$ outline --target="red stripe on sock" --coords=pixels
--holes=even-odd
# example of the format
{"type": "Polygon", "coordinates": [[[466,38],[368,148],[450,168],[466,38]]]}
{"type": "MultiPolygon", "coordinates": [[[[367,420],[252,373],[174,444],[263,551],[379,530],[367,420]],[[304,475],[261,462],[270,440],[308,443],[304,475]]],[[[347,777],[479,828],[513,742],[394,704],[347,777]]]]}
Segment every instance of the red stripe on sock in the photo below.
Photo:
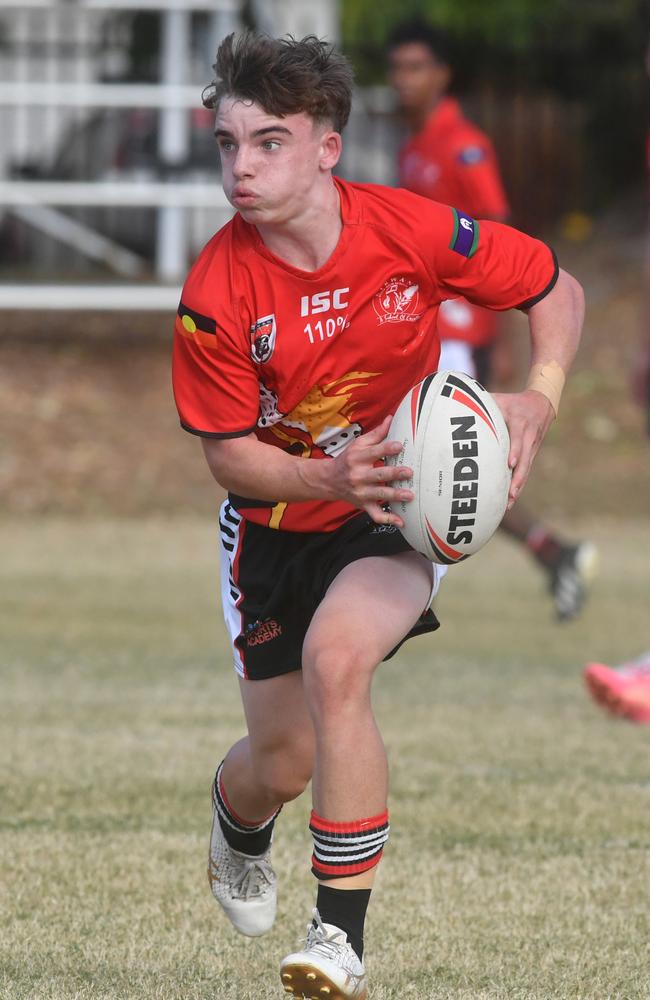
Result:
{"type": "Polygon", "coordinates": [[[548,530],[535,524],[529,531],[525,539],[525,544],[532,552],[537,553],[543,548],[549,537],[549,533],[548,530]]]}
{"type": "Polygon", "coordinates": [[[312,857],[312,867],[317,876],[324,875],[330,878],[343,877],[362,873],[371,869],[377,865],[381,859],[383,854],[383,847],[378,853],[370,858],[360,862],[347,865],[329,865],[319,861],[313,854],[312,857]]]}
{"type": "Polygon", "coordinates": [[[219,774],[219,791],[228,811],[235,821],[244,826],[255,828],[262,825],[275,816],[278,810],[274,810],[266,817],[262,819],[254,821],[245,819],[238,815],[233,808],[226,794],[222,776],[223,775],[219,774]]]}
{"type": "Polygon", "coordinates": [[[377,816],[350,822],[340,822],[327,820],[319,816],[312,809],[310,820],[310,825],[319,831],[331,833],[362,833],[372,829],[387,825],[389,817],[387,810],[377,816]]]}

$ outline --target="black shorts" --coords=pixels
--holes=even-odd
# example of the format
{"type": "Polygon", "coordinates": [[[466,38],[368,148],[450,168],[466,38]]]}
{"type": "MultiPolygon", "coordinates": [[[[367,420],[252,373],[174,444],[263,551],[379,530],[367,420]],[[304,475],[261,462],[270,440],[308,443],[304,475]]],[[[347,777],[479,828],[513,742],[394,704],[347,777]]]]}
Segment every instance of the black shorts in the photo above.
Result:
{"type": "MultiPolygon", "coordinates": [[[[283,532],[247,521],[226,499],[220,512],[222,602],[225,621],[232,641],[236,672],[248,679],[266,679],[301,669],[303,643],[313,615],[333,580],[346,565],[364,557],[392,555],[412,550],[395,526],[378,525],[362,512],[334,531],[318,533],[283,532]]],[[[440,623],[428,608],[389,656],[408,638],[438,629],[440,623]]],[[[432,598],[445,568],[432,564],[432,598]]]]}

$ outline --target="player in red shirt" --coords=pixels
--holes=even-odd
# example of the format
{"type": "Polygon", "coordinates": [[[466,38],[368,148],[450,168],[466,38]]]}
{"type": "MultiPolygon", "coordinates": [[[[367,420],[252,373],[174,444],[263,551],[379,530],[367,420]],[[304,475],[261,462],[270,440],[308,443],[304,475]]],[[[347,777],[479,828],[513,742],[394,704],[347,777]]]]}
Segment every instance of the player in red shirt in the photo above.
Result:
{"type": "Polygon", "coordinates": [[[511,433],[512,503],[522,489],[538,446],[554,418],[563,379],[577,348],[583,311],[582,291],[544,244],[494,222],[480,223],[457,210],[401,190],[345,183],[332,177],[350,108],[352,75],[346,60],[316,38],[278,40],[247,35],[226,38],[217,53],[216,79],[203,98],[214,108],[225,192],[238,213],[202,251],[184,286],[175,329],[173,381],[182,426],[200,436],[211,472],[230,493],[221,510],[222,598],[249,732],[229,750],[215,777],[209,875],[213,893],[237,929],[253,937],[270,929],[276,913],[276,878],[270,861],[271,837],[279,810],[312,782],[312,869],[318,880],[317,903],[304,948],[283,959],[280,975],[287,994],[363,999],[367,994],[363,955],[363,923],[377,864],[388,836],[386,754],[370,704],[373,671],[409,636],[438,627],[429,606],[441,569],[408,547],[386,502],[412,499],[412,493],[391,484],[412,471],[383,464],[402,447],[386,437],[393,411],[407,389],[438,366],[436,322],[440,301],[458,293],[493,309],[520,308],[528,311],[534,367],[525,391],[497,397],[511,433]]]}
{"type": "MultiPolygon", "coordinates": [[[[445,33],[421,20],[414,20],[395,27],[388,44],[390,81],[397,94],[410,134],[399,152],[399,179],[402,186],[425,197],[462,208],[474,218],[506,221],[510,211],[492,144],[485,134],[465,118],[458,102],[448,94],[451,78],[449,41],[445,33]]],[[[581,610],[595,566],[595,549],[590,543],[573,544],[559,538],[520,505],[507,513],[500,527],[524,545],[547,573],[558,619],[564,621],[574,618],[581,610]]],[[[486,382],[490,381],[490,359],[496,349],[503,357],[503,344],[498,342],[499,325],[495,314],[462,297],[446,299],[439,312],[438,329],[442,344],[440,368],[464,371],[486,382]]]]}
{"type": "MultiPolygon", "coordinates": [[[[650,724],[650,649],[636,659],[613,667],[597,662],[588,663],[583,673],[588,689],[597,702],[608,712],[638,723],[650,724]]],[[[642,304],[642,323],[641,340],[633,373],[633,383],[634,393],[639,404],[644,409],[646,428],[650,435],[650,228],[646,234],[645,272],[646,276],[645,295],[642,304]]],[[[648,182],[648,196],[650,200],[650,130],[646,137],[646,174],[648,182]]],[[[650,44],[646,51],[646,71],[650,76],[650,44]]]]}

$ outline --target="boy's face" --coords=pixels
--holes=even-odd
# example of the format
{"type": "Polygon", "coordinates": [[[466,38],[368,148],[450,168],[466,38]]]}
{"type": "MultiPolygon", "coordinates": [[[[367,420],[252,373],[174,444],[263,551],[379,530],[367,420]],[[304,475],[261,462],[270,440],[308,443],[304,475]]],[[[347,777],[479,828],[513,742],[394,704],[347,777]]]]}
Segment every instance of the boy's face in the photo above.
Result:
{"type": "Polygon", "coordinates": [[[246,221],[257,225],[282,224],[300,216],[309,206],[324,173],[330,172],[340,156],[340,136],[325,124],[316,122],[304,112],[283,117],[271,115],[251,101],[225,95],[220,101],[216,114],[215,133],[219,148],[223,173],[222,182],[227,198],[246,221]]]}
{"type": "Polygon", "coordinates": [[[445,93],[450,83],[450,74],[449,67],[435,59],[428,46],[420,42],[409,42],[397,46],[390,51],[389,58],[389,81],[396,92],[401,108],[405,111],[428,111],[445,93]]]}

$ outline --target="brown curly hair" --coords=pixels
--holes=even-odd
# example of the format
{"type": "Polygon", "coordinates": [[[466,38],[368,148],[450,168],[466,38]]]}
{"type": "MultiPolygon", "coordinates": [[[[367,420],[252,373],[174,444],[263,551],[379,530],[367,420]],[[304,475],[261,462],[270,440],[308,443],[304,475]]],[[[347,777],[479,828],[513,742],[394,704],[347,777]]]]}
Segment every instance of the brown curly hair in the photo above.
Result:
{"type": "Polygon", "coordinates": [[[214,66],[215,79],[202,93],[204,107],[216,109],[221,98],[227,95],[254,101],[268,114],[280,117],[304,112],[317,122],[331,122],[335,131],[342,132],[349,118],[352,97],[353,71],[349,61],[330,44],[311,35],[298,40],[290,36],[280,39],[245,31],[239,35],[231,34],[222,41],[218,49],[214,66]]]}

